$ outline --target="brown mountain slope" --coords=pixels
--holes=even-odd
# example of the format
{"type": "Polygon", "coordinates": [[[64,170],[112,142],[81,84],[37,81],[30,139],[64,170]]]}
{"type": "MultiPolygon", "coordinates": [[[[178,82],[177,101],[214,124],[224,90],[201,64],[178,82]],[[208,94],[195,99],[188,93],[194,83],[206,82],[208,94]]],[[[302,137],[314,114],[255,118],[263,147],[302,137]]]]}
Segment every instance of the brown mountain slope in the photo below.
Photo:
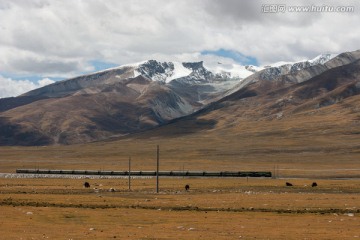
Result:
{"type": "Polygon", "coordinates": [[[187,101],[183,99],[161,83],[152,81],[140,76],[136,78],[125,79],[121,82],[96,86],[82,89],[66,96],[58,98],[48,98],[36,101],[0,113],[1,120],[0,125],[0,145],[11,145],[15,144],[24,145],[63,144],[70,144],[104,139],[111,136],[127,134],[151,128],[171,119],[188,114],[192,109],[187,101]],[[25,135],[27,136],[26,140],[21,138],[25,135]]]}
{"type": "Polygon", "coordinates": [[[254,83],[192,115],[178,119],[167,125],[141,134],[134,138],[145,142],[147,138],[157,139],[166,141],[165,145],[178,146],[186,156],[187,151],[201,159],[226,159],[230,161],[242,161],[241,158],[252,159],[260,156],[264,159],[271,159],[272,164],[275,156],[298,159],[308,156],[333,159],[335,158],[342,159],[346,156],[350,159],[358,159],[360,151],[360,60],[356,62],[327,71],[307,81],[289,86],[286,82],[265,80],[254,83]]]}
{"type": "Polygon", "coordinates": [[[355,51],[342,53],[330,60],[324,64],[319,64],[308,67],[301,70],[291,71],[288,68],[280,67],[280,71],[278,68],[268,68],[254,74],[245,79],[234,88],[230,90],[222,96],[224,96],[236,92],[241,89],[251,84],[262,80],[275,81],[282,84],[286,84],[291,85],[296,83],[300,83],[306,81],[331,69],[334,68],[352,63],[360,59],[360,50],[355,51]]]}
{"type": "MultiPolygon", "coordinates": [[[[177,84],[170,84],[167,79],[175,76],[176,70],[172,62],[164,63],[152,60],[142,63],[122,66],[57,82],[29,92],[15,98],[0,99],[0,145],[36,145],[59,144],[70,144],[101,140],[112,137],[146,130],[165,123],[170,120],[190,114],[212,101],[213,96],[228,89],[211,86],[215,75],[205,69],[202,62],[192,63],[181,63],[191,72],[187,75],[175,79],[177,84]]],[[[232,86],[232,82],[228,87],[232,86]]]]}
{"type": "MultiPolygon", "coordinates": [[[[360,60],[353,63],[331,69],[307,81],[296,84],[290,84],[282,79],[277,79],[273,81],[263,80],[253,83],[242,89],[224,98],[218,103],[214,103],[211,108],[219,108],[218,104],[225,105],[227,111],[231,108],[236,108],[238,112],[240,109],[244,117],[251,117],[255,120],[259,120],[263,118],[270,119],[289,116],[290,118],[297,112],[301,113],[318,109],[325,106],[334,104],[341,101],[346,98],[360,94],[360,60]]],[[[230,115],[233,111],[229,111],[230,115]]]]}

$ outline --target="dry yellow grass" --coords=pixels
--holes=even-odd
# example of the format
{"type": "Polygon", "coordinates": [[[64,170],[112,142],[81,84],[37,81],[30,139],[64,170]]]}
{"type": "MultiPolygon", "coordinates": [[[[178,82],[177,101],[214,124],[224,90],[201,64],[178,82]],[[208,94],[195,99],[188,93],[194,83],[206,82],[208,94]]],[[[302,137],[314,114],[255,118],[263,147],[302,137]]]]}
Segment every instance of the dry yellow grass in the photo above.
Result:
{"type": "Polygon", "coordinates": [[[180,125],[176,123],[154,130],[111,141],[67,146],[25,147],[0,147],[0,172],[14,172],[18,168],[113,170],[127,170],[129,156],[132,156],[132,170],[155,170],[156,158],[156,145],[160,145],[160,170],[267,171],[272,171],[279,177],[307,177],[311,179],[292,179],[293,188],[285,188],[285,180],[275,179],[218,179],[161,178],[161,194],[154,194],[155,179],[134,179],[133,192],[127,192],[127,180],[89,180],[92,186],[104,190],[82,189],[83,180],[57,179],[0,179],[0,196],[1,206],[0,233],[6,239],[108,239],[112,238],[131,239],[355,239],[360,237],[359,206],[360,180],[325,180],[331,177],[360,177],[360,164],[359,117],[356,108],[352,114],[345,104],[357,107],[355,99],[318,110],[304,112],[285,119],[253,121],[240,114],[235,106],[227,110],[236,114],[231,116],[229,112],[211,113],[200,118],[187,120],[180,125]],[[309,187],[315,177],[320,187],[314,188],[309,187]],[[190,184],[190,193],[183,190],[184,184],[190,184]],[[112,187],[119,191],[113,193],[106,191],[112,187]]]}
{"type": "Polygon", "coordinates": [[[132,192],[127,191],[127,179],[87,179],[92,186],[90,190],[82,187],[84,180],[62,179],[0,179],[0,208],[1,212],[0,231],[3,239],[120,239],[355,239],[359,237],[360,216],[360,184],[359,180],[319,180],[316,188],[310,187],[312,180],[306,179],[293,179],[294,188],[285,187],[285,180],[275,179],[242,179],[228,178],[214,179],[192,178],[161,178],[160,183],[161,192],[157,195],[154,191],[155,179],[133,179],[132,192]],[[186,192],[183,188],[186,183],[190,185],[190,191],[186,192]],[[116,189],[116,192],[108,192],[111,187],[116,189]]]}

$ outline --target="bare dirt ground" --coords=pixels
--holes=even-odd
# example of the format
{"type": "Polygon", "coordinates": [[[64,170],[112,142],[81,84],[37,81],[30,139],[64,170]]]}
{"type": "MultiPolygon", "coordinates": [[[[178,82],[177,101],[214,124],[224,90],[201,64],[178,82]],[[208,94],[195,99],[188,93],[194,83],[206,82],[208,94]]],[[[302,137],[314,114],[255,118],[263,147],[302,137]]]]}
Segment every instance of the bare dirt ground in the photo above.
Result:
{"type": "Polygon", "coordinates": [[[293,179],[216,178],[212,179],[200,178],[160,178],[160,193],[155,193],[155,179],[132,179],[132,190],[129,192],[127,179],[87,179],[91,185],[90,189],[83,188],[84,179],[4,179],[0,180],[0,230],[2,239],[207,239],[360,239],[360,180],[327,180],[293,179]],[[285,181],[289,181],[295,186],[285,187],[285,181]],[[310,187],[313,181],[317,181],[318,187],[310,187]],[[190,191],[185,191],[184,186],[190,184],[190,191]],[[114,188],[116,192],[110,192],[109,188],[114,188]]]}

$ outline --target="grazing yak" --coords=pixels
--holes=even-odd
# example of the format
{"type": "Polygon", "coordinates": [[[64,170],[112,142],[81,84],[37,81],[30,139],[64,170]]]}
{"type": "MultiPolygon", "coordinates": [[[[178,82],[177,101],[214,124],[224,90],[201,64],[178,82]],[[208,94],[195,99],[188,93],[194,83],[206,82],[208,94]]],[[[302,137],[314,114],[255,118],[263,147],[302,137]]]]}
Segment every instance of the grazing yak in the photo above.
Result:
{"type": "Polygon", "coordinates": [[[188,191],[190,187],[188,184],[186,185],[185,186],[185,190],[188,191]]]}
{"type": "Polygon", "coordinates": [[[316,182],[313,182],[311,186],[313,187],[317,187],[318,186],[316,182]]]}
{"type": "Polygon", "coordinates": [[[84,185],[85,188],[90,188],[90,186],[89,182],[85,182],[84,185]]]}
{"type": "Polygon", "coordinates": [[[292,186],[294,185],[288,182],[286,182],[286,186],[292,186]]]}

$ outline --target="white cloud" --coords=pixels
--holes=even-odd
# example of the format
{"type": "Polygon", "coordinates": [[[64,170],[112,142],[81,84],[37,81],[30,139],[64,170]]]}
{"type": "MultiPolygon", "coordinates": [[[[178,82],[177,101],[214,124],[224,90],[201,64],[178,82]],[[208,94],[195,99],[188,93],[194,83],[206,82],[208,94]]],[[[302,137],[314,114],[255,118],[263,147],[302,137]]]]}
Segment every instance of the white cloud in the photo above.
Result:
{"type": "MultiPolygon", "coordinates": [[[[82,1],[66,0],[43,0],[15,1],[0,0],[0,71],[15,75],[35,75],[66,78],[94,70],[89,61],[95,60],[123,64],[159,57],[168,60],[181,56],[198,56],[195,60],[207,57],[199,56],[200,51],[224,49],[241,52],[243,55],[256,57],[261,65],[282,60],[290,61],[307,58],[312,58],[323,52],[340,52],[358,49],[360,30],[353,25],[360,20],[360,2],[351,0],[341,0],[341,5],[355,5],[355,13],[290,13],[266,14],[261,12],[261,4],[269,4],[269,1],[209,0],[179,0],[175,1],[159,0],[109,0],[105,1],[97,0],[82,1]]],[[[291,5],[320,5],[319,1],[287,0],[278,0],[273,3],[291,5]]],[[[337,6],[339,2],[326,0],[320,3],[337,6]]]]}
{"type": "Polygon", "coordinates": [[[53,83],[56,82],[48,78],[45,78],[38,81],[39,88],[40,87],[42,87],[53,83]]]}
{"type": "Polygon", "coordinates": [[[54,81],[48,78],[46,78],[42,79],[35,83],[28,80],[14,80],[10,78],[6,78],[0,75],[0,98],[10,97],[14,97],[29,91],[49,84],[54,83],[54,81]]]}

